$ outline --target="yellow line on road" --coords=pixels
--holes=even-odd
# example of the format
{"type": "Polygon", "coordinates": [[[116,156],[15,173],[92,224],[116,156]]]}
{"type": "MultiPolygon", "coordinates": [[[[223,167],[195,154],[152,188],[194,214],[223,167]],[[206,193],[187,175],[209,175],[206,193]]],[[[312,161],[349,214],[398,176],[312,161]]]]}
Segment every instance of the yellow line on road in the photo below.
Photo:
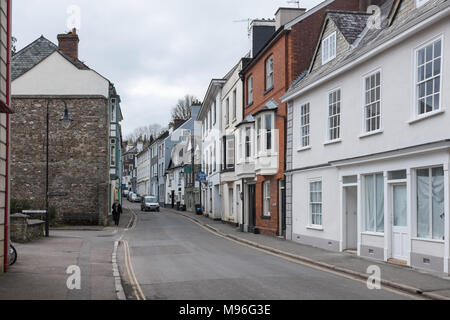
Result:
{"type": "Polygon", "coordinates": [[[136,277],[134,269],[132,264],[130,251],[128,243],[129,242],[125,240],[121,240],[124,245],[125,256],[125,260],[128,276],[130,280],[135,295],[138,301],[139,300],[146,300],[145,294],[143,292],[136,277]]]}

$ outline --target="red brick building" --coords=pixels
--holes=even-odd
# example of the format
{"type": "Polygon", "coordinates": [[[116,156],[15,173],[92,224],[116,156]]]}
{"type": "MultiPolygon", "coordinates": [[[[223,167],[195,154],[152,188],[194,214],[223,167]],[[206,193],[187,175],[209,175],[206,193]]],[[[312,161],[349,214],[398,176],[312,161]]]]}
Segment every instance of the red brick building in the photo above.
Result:
{"type": "Polygon", "coordinates": [[[256,180],[246,180],[246,212],[249,222],[249,230],[266,234],[284,236],[286,223],[285,218],[285,153],[286,140],[285,135],[286,127],[287,106],[279,100],[285,93],[289,87],[309,66],[327,10],[358,11],[365,11],[371,0],[327,0],[307,12],[303,9],[281,8],[276,12],[275,31],[272,37],[259,52],[255,52],[253,58],[242,72],[241,76],[245,82],[244,99],[244,115],[247,125],[251,122],[255,133],[252,140],[255,160],[255,168],[256,180]]]}

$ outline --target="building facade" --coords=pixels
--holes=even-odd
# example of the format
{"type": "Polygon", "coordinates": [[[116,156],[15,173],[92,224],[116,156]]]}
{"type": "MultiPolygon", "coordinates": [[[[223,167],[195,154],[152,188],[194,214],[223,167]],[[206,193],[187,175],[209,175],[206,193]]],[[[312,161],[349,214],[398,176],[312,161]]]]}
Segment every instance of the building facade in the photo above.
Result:
{"type": "Polygon", "coordinates": [[[204,215],[213,219],[222,220],[222,201],[220,191],[220,183],[222,151],[221,147],[222,131],[222,90],[227,79],[215,79],[211,81],[197,119],[202,123],[202,170],[207,176],[207,181],[202,186],[202,206],[204,215]]]}
{"type": "Polygon", "coordinates": [[[387,261],[398,261],[413,267],[449,273],[450,251],[450,197],[449,184],[450,135],[447,125],[450,119],[445,106],[450,100],[449,92],[445,89],[449,82],[447,41],[450,36],[450,7],[448,1],[434,0],[423,1],[405,0],[387,0],[381,7],[381,22],[374,27],[370,24],[372,17],[354,12],[329,12],[323,26],[319,43],[308,74],[290,89],[282,100],[289,103],[288,138],[291,155],[288,159],[289,194],[292,204],[291,239],[302,243],[338,251],[353,250],[361,256],[387,261]]]}
{"type": "Polygon", "coordinates": [[[308,11],[304,9],[281,8],[275,13],[276,18],[273,23],[274,29],[273,35],[259,51],[254,50],[252,60],[243,70],[241,74],[245,81],[244,100],[245,109],[244,118],[254,119],[253,127],[254,133],[252,141],[254,145],[253,151],[254,169],[256,176],[256,182],[250,181],[248,185],[244,186],[249,200],[247,207],[250,225],[249,230],[266,234],[283,236],[286,234],[285,169],[287,105],[280,100],[295,79],[300,76],[307,66],[312,54],[326,10],[334,9],[345,10],[359,10],[361,4],[359,0],[336,0],[334,1],[325,1],[308,11]]]}
{"type": "Polygon", "coordinates": [[[225,78],[227,79],[222,89],[222,97],[221,104],[223,117],[221,117],[222,125],[222,142],[221,144],[222,148],[221,175],[220,179],[221,187],[223,215],[222,213],[222,220],[230,223],[243,225],[243,209],[241,197],[242,195],[242,179],[236,175],[236,162],[240,160],[242,147],[241,143],[241,139],[237,125],[243,121],[243,82],[240,77],[240,72],[242,71],[244,64],[248,59],[244,58],[233,68],[225,78]]]}
{"type": "Polygon", "coordinates": [[[12,104],[16,112],[11,118],[12,141],[11,156],[11,199],[25,200],[38,209],[45,208],[46,172],[46,133],[48,127],[49,143],[49,207],[56,210],[55,222],[66,224],[106,225],[110,211],[109,202],[111,179],[111,157],[110,150],[111,120],[111,82],[87,66],[78,59],[78,47],[79,39],[75,29],[71,33],[58,35],[58,46],[45,38],[41,37],[14,55],[12,59],[12,104]],[[61,119],[67,110],[73,120],[68,129],[63,126],[61,119]],[[48,107],[49,125],[46,125],[46,111],[48,107]]]}
{"type": "Polygon", "coordinates": [[[143,150],[139,153],[138,153],[136,158],[137,164],[137,194],[141,196],[145,196],[150,195],[150,183],[151,155],[150,157],[151,152],[149,147],[143,147],[143,150]]]}
{"type": "MultiPolygon", "coordinates": [[[[110,108],[109,106],[110,114],[110,151],[109,149],[110,157],[110,177],[109,200],[110,208],[116,200],[122,203],[122,193],[123,178],[121,149],[122,143],[122,134],[121,121],[123,121],[123,117],[120,104],[121,100],[112,84],[110,87],[110,108]]],[[[108,215],[112,215],[111,211],[108,215]]]]}
{"type": "Polygon", "coordinates": [[[9,239],[9,195],[10,191],[9,186],[9,181],[10,135],[10,114],[12,113],[10,95],[11,81],[10,83],[11,75],[10,63],[11,57],[11,0],[0,2],[0,25],[1,33],[6,36],[0,38],[0,106],[0,274],[7,271],[8,265],[9,239]]]}

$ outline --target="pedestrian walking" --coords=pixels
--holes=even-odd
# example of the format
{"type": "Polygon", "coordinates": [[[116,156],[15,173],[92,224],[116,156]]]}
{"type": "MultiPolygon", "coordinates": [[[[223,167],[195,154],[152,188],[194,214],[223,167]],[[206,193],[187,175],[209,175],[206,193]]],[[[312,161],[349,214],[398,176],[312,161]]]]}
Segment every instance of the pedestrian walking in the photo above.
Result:
{"type": "Polygon", "coordinates": [[[116,226],[119,226],[120,218],[120,217],[122,213],[122,208],[118,200],[113,204],[112,209],[112,213],[114,221],[116,226]]]}

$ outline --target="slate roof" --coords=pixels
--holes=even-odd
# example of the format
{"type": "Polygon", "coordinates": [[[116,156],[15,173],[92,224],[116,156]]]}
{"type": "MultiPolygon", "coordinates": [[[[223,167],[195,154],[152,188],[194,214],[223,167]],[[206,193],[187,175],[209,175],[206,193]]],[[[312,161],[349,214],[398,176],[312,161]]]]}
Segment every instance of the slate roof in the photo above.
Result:
{"type": "Polygon", "coordinates": [[[73,60],[68,56],[58,49],[58,46],[47,39],[43,36],[42,36],[18,52],[12,57],[11,62],[11,76],[13,81],[29,71],[56,51],[57,51],[66,59],[70,62],[76,67],[81,70],[91,70],[84,63],[78,60],[73,60]]]}
{"type": "Polygon", "coordinates": [[[348,43],[352,45],[366,27],[370,14],[361,12],[335,11],[328,11],[328,16],[334,23],[339,30],[343,35],[348,43]]]}
{"type": "Polygon", "coordinates": [[[430,1],[417,9],[413,9],[404,19],[395,19],[390,26],[388,17],[391,13],[393,7],[399,0],[387,0],[381,7],[381,28],[365,28],[361,33],[354,45],[351,49],[338,54],[334,60],[322,66],[310,73],[300,81],[291,87],[288,91],[281,99],[284,99],[293,94],[320,80],[322,78],[352,62],[361,56],[376,48],[403,32],[416,25],[427,18],[434,15],[450,6],[450,0],[440,0],[430,1]]]}

